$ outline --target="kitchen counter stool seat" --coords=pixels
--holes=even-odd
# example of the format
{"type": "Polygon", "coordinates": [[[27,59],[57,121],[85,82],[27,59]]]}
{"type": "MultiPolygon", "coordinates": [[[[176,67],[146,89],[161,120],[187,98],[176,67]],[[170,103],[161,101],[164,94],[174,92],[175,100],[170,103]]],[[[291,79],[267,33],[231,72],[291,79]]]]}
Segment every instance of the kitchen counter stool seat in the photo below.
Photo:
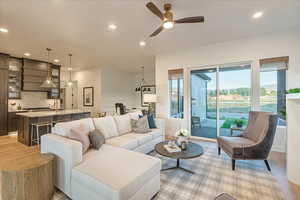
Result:
{"type": "Polygon", "coordinates": [[[41,136],[39,132],[40,128],[42,127],[46,127],[47,129],[47,133],[50,133],[51,131],[52,126],[52,122],[42,122],[38,123],[32,123],[31,126],[31,145],[37,144],[40,145],[40,136],[41,136]],[[34,131],[35,130],[37,131],[34,131]]]}

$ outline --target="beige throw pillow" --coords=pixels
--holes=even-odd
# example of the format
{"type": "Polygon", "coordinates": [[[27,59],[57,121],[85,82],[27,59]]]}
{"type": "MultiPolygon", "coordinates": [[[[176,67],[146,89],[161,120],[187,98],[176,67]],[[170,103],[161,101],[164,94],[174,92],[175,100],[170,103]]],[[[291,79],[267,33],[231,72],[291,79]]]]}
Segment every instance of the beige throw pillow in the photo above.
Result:
{"type": "Polygon", "coordinates": [[[82,153],[85,153],[88,149],[90,145],[89,134],[90,133],[88,127],[87,127],[83,124],[79,124],[78,126],[71,128],[69,134],[66,136],[69,138],[78,141],[82,143],[82,153]]]}

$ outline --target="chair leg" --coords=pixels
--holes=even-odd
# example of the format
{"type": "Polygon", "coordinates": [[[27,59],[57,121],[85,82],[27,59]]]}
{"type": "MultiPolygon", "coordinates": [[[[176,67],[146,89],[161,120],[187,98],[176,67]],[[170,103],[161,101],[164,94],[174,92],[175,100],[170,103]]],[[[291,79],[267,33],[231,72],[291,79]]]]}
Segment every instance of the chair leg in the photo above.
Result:
{"type": "Polygon", "coordinates": [[[271,170],[270,166],[267,160],[264,160],[265,163],[268,170],[268,171],[272,171],[271,170]]]}
{"type": "Polygon", "coordinates": [[[234,172],[235,168],[235,159],[232,159],[232,169],[234,172]]]}
{"type": "Polygon", "coordinates": [[[218,147],[218,155],[222,154],[221,153],[221,149],[222,148],[218,147]]]}

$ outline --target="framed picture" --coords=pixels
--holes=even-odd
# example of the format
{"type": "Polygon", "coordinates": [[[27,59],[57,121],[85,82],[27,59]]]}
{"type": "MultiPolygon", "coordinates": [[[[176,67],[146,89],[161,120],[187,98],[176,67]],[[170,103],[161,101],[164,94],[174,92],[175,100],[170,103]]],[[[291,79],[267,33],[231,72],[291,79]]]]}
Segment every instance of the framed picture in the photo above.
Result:
{"type": "Polygon", "coordinates": [[[83,90],[83,106],[90,106],[90,107],[94,106],[94,88],[92,87],[84,87],[83,90]]]}
{"type": "Polygon", "coordinates": [[[156,94],[156,86],[154,85],[145,85],[141,87],[141,106],[143,107],[147,107],[148,105],[148,103],[144,103],[144,94],[156,94]]]}

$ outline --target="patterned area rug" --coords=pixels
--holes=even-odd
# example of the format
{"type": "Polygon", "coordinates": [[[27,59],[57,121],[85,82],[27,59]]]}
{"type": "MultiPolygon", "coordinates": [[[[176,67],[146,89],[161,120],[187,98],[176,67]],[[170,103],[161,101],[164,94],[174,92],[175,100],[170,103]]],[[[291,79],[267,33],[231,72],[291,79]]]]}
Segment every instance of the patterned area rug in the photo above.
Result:
{"type": "MultiPolygon", "coordinates": [[[[283,200],[284,198],[282,193],[278,186],[277,182],[270,172],[267,171],[263,161],[236,161],[236,171],[231,171],[231,159],[226,155],[223,152],[221,156],[217,156],[217,147],[213,144],[202,142],[197,142],[203,146],[205,152],[202,156],[194,159],[186,160],[182,160],[180,164],[183,167],[193,171],[196,174],[191,174],[181,170],[171,170],[161,172],[161,190],[154,198],[154,200],[213,200],[218,195],[222,193],[227,193],[239,200],[283,200]]],[[[163,162],[163,168],[171,167],[176,165],[176,161],[159,155],[154,152],[150,153],[150,155],[161,158],[163,162]]],[[[62,193],[57,192],[52,200],[69,200],[62,193]]]]}

